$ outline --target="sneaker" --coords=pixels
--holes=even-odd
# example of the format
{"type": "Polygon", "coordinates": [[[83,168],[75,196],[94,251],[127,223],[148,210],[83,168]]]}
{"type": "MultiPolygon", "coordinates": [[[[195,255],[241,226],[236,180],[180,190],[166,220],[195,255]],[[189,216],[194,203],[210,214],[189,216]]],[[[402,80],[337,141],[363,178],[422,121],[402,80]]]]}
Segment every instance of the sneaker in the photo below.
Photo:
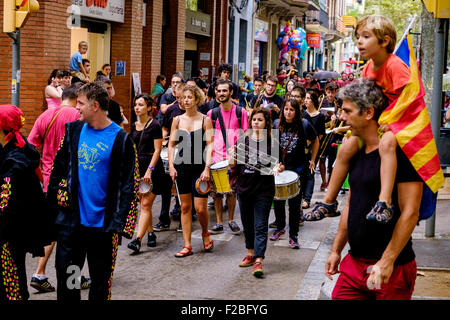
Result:
{"type": "Polygon", "coordinates": [[[240,262],[239,267],[248,267],[254,265],[256,260],[253,256],[249,255],[245,256],[241,263],[240,262]]]}
{"type": "Polygon", "coordinates": [[[156,240],[157,238],[154,232],[149,232],[148,235],[148,239],[147,246],[150,247],[156,247],[156,240]]]}
{"type": "Polygon", "coordinates": [[[87,278],[83,276],[81,276],[81,281],[80,286],[81,290],[85,290],[90,288],[92,282],[90,278],[87,278]]]}
{"type": "Polygon", "coordinates": [[[277,230],[272,234],[274,235],[270,236],[270,240],[275,241],[279,239],[284,233],[285,235],[285,229],[281,229],[283,230],[277,230]]]}
{"type": "Polygon", "coordinates": [[[219,224],[215,224],[217,225],[214,225],[212,229],[209,231],[213,234],[216,234],[223,233],[223,225],[219,224]]]}
{"type": "Polygon", "coordinates": [[[255,262],[255,264],[253,266],[253,276],[257,277],[258,278],[262,278],[264,274],[263,267],[263,266],[262,262],[255,262]]]}
{"type": "Polygon", "coordinates": [[[153,228],[155,232],[156,231],[157,232],[170,230],[170,224],[165,224],[161,222],[157,223],[153,228]]]}
{"type": "Polygon", "coordinates": [[[182,227],[181,222],[176,231],[178,232],[182,232],[182,227]]]}
{"type": "Polygon", "coordinates": [[[276,221],[274,221],[269,224],[269,228],[277,228],[277,224],[276,221]]]}
{"type": "Polygon", "coordinates": [[[140,251],[141,245],[141,240],[140,242],[139,238],[137,238],[129,243],[128,243],[127,247],[132,250],[135,252],[133,253],[138,253],[140,251]]]}
{"type": "Polygon", "coordinates": [[[40,279],[36,277],[32,277],[30,284],[30,286],[34,288],[40,292],[54,292],[55,290],[55,288],[49,283],[48,278],[47,278],[40,280],[40,279]]]}
{"type": "Polygon", "coordinates": [[[231,221],[230,220],[229,225],[230,228],[233,233],[239,233],[241,229],[240,228],[236,222],[235,221],[231,221]]]}
{"type": "Polygon", "coordinates": [[[300,246],[298,242],[298,238],[297,236],[293,236],[289,238],[289,244],[292,249],[300,249],[300,246]]]}
{"type": "Polygon", "coordinates": [[[207,207],[211,209],[214,209],[215,208],[215,204],[214,201],[211,201],[207,203],[207,207]]]}

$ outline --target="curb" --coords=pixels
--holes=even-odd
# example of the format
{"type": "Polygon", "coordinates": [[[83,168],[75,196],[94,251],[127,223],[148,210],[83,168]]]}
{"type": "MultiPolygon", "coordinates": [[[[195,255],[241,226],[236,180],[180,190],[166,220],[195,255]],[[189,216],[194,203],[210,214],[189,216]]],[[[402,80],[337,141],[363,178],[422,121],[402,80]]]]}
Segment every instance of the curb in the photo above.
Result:
{"type": "MultiPolygon", "coordinates": [[[[332,282],[325,276],[324,267],[328,258],[335,236],[337,232],[340,218],[340,216],[335,218],[333,222],[331,223],[327,232],[323,240],[319,246],[313,259],[301,283],[294,300],[319,300],[323,299],[327,300],[331,299],[331,292],[335,283],[329,284],[326,282],[332,282]],[[328,288],[329,285],[330,287],[328,299],[326,294],[322,293],[324,287],[328,288]]],[[[330,220],[334,218],[326,218],[330,220]]]]}

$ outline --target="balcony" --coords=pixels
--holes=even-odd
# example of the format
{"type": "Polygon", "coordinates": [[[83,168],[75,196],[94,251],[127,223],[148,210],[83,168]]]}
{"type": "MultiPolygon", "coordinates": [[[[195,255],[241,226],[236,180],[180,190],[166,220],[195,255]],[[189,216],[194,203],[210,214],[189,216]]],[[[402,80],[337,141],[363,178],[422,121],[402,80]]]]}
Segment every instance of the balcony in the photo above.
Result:
{"type": "Polygon", "coordinates": [[[329,30],[327,33],[324,38],[325,40],[330,42],[334,42],[341,39],[345,37],[345,33],[346,31],[345,26],[340,17],[331,17],[329,21],[329,30]]]}
{"type": "Polygon", "coordinates": [[[321,9],[319,11],[315,10],[311,10],[307,11],[306,27],[307,31],[312,32],[328,32],[329,24],[329,18],[328,13],[321,9]]]}
{"type": "Polygon", "coordinates": [[[283,17],[290,18],[294,16],[302,16],[308,10],[320,10],[319,3],[320,0],[264,0],[260,0],[260,4],[265,7],[271,11],[271,9],[278,15],[283,17]]]}

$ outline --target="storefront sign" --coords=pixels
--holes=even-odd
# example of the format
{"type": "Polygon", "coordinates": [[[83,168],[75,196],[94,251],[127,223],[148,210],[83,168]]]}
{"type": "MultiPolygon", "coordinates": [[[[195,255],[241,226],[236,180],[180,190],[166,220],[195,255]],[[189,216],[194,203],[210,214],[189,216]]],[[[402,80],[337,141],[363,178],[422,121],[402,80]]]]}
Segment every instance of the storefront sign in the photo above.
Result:
{"type": "Polygon", "coordinates": [[[79,11],[75,11],[82,16],[101,19],[108,21],[119,22],[123,23],[125,14],[125,0],[72,0],[72,4],[79,7],[79,11]]]}
{"type": "Polygon", "coordinates": [[[268,22],[262,20],[256,19],[255,20],[255,41],[268,42],[269,27],[268,22]]]}
{"type": "Polygon", "coordinates": [[[186,12],[186,32],[189,33],[207,36],[211,36],[211,16],[207,14],[199,12],[192,11],[187,9],[186,12]]]}
{"type": "Polygon", "coordinates": [[[319,33],[307,33],[306,37],[307,43],[308,46],[311,47],[315,48],[315,47],[319,48],[320,46],[321,34],[319,33]]]}

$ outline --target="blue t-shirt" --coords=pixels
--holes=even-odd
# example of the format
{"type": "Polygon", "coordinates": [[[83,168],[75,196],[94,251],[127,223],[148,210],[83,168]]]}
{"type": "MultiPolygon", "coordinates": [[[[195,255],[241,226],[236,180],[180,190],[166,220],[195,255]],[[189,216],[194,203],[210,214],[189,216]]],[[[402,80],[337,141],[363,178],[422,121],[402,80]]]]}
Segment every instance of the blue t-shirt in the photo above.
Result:
{"type": "Polygon", "coordinates": [[[115,139],[121,127],[114,123],[103,129],[94,129],[85,124],[82,129],[80,136],[78,148],[78,167],[79,181],[78,190],[79,192],[78,199],[80,211],[80,219],[81,225],[88,227],[103,227],[106,208],[106,202],[109,174],[111,153],[115,139]]]}
{"type": "Polygon", "coordinates": [[[69,66],[70,70],[75,71],[81,71],[81,70],[78,63],[82,63],[82,56],[80,52],[78,51],[71,57],[69,66]]]}

